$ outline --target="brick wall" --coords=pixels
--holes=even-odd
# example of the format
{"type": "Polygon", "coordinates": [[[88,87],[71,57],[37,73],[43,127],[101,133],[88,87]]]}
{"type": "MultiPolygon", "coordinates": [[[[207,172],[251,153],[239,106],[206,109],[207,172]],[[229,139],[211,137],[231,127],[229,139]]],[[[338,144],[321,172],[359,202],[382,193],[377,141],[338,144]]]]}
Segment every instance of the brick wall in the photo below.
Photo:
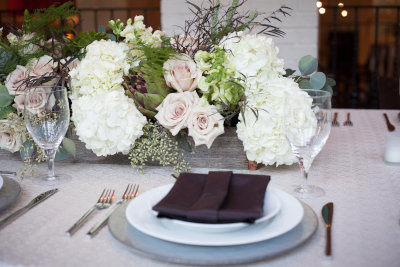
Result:
{"type": "MultiPolygon", "coordinates": [[[[278,26],[287,33],[284,38],[273,38],[280,50],[279,56],[285,60],[285,67],[297,68],[297,62],[303,56],[309,54],[317,57],[318,19],[318,13],[315,4],[316,0],[248,0],[246,4],[246,9],[251,10],[257,9],[259,13],[264,12],[268,14],[277,9],[283,4],[293,8],[292,16],[283,18],[283,23],[273,23],[278,26]]],[[[162,28],[168,35],[179,34],[181,30],[175,25],[183,26],[184,20],[191,17],[185,0],[161,0],[161,22],[162,28]]],[[[206,0],[191,0],[199,5],[203,2],[206,3],[206,0]]],[[[230,3],[230,0],[221,0],[222,3],[230,3]]]]}

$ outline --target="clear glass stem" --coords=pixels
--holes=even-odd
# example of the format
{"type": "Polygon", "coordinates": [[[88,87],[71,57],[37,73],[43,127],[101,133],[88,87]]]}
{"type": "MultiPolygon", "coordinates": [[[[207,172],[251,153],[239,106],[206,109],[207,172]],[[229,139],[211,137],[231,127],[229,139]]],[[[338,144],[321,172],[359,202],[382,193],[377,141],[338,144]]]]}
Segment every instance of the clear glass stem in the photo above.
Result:
{"type": "Polygon", "coordinates": [[[45,154],[47,159],[48,169],[48,180],[55,180],[54,166],[54,162],[56,151],[56,149],[48,149],[44,151],[45,154]]]}
{"type": "Polygon", "coordinates": [[[303,161],[303,158],[298,158],[298,160],[300,167],[302,173],[304,178],[305,178],[305,182],[301,182],[299,186],[300,188],[299,192],[304,192],[304,193],[308,191],[308,173],[305,168],[303,161]]]}

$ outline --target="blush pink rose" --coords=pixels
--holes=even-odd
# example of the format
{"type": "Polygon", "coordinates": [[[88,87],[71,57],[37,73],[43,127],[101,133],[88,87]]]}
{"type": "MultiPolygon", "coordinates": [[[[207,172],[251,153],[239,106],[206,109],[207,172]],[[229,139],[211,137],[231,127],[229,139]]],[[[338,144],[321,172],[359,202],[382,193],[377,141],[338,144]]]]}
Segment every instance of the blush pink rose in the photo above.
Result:
{"type": "Polygon", "coordinates": [[[163,66],[165,72],[164,76],[167,86],[171,87],[175,89],[179,92],[194,91],[197,87],[199,80],[202,75],[202,71],[198,68],[195,62],[188,56],[184,54],[178,56],[170,59],[165,62],[163,66]]]}
{"type": "Polygon", "coordinates": [[[194,52],[198,50],[199,46],[199,40],[195,38],[188,36],[183,35],[179,35],[179,36],[170,39],[170,43],[172,47],[179,51],[184,52],[190,56],[193,56],[194,52]]]}
{"type": "Polygon", "coordinates": [[[48,76],[49,74],[53,72],[53,71],[56,66],[56,64],[50,56],[46,55],[44,55],[38,59],[36,58],[32,59],[28,64],[28,67],[30,71],[30,76],[40,76],[44,75],[48,76]]]}
{"type": "Polygon", "coordinates": [[[44,110],[46,107],[47,102],[49,97],[49,94],[46,89],[39,87],[35,88],[33,88],[26,92],[25,99],[25,107],[30,113],[35,114],[40,111],[44,110]]]}
{"type": "Polygon", "coordinates": [[[193,108],[188,118],[187,125],[189,131],[188,135],[192,137],[194,141],[196,146],[204,144],[209,148],[210,148],[216,137],[224,133],[224,125],[223,127],[224,120],[223,115],[219,114],[215,106],[211,105],[201,106],[202,105],[197,105],[193,107],[193,108]]]}
{"type": "Polygon", "coordinates": [[[26,86],[23,81],[28,78],[28,73],[27,69],[23,66],[17,65],[15,70],[8,75],[5,82],[5,85],[10,95],[15,95],[24,94],[24,89],[25,91],[26,86]]]}
{"type": "Polygon", "coordinates": [[[185,92],[181,93],[174,93],[168,94],[161,104],[157,108],[158,112],[155,117],[159,122],[162,126],[170,130],[171,134],[175,136],[179,131],[187,126],[187,119],[191,111],[192,106],[197,102],[199,98],[196,92],[185,92]]]}

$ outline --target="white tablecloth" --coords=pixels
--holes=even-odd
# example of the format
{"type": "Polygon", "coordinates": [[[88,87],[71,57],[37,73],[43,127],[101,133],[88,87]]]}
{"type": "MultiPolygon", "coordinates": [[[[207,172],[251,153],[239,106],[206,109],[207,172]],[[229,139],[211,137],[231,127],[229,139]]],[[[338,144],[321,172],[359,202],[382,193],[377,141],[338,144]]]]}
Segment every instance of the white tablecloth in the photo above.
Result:
{"type": "MultiPolygon", "coordinates": [[[[329,140],[314,162],[309,175],[310,182],[322,186],[326,191],[326,195],[320,198],[304,201],[313,208],[319,218],[318,230],[308,242],[289,253],[267,261],[255,263],[247,266],[335,266],[400,266],[400,166],[393,166],[383,163],[385,126],[381,110],[351,110],[352,119],[354,126],[333,128],[329,140]],[[328,201],[333,201],[335,206],[332,231],[333,255],[330,259],[324,256],[325,236],[325,228],[320,215],[321,207],[328,201]]],[[[86,238],[85,233],[105,212],[98,212],[71,238],[64,237],[64,233],[97,199],[100,192],[106,187],[115,188],[119,199],[128,183],[139,183],[141,193],[158,186],[174,182],[171,168],[147,167],[142,175],[127,165],[76,164],[57,162],[56,167],[57,172],[69,173],[74,179],[69,183],[59,186],[60,191],[50,198],[28,212],[0,231],[0,266],[166,266],[173,265],[152,260],[128,252],[105,228],[92,240],[86,238]]],[[[300,182],[302,178],[297,165],[292,166],[268,167],[255,172],[272,175],[270,186],[290,191],[292,185],[300,182]]],[[[34,197],[49,188],[34,185],[26,178],[20,182],[22,190],[20,197],[14,205],[0,213],[0,220],[26,204],[34,197]]],[[[16,170],[22,166],[22,162],[11,159],[0,161],[0,170],[16,170]]],[[[397,119],[397,111],[386,111],[399,132],[400,123],[397,119]]],[[[343,123],[347,110],[339,110],[339,121],[343,123]]],[[[207,169],[195,169],[192,171],[207,172],[207,169]]],[[[46,166],[42,163],[41,170],[45,170],[46,166]]]]}

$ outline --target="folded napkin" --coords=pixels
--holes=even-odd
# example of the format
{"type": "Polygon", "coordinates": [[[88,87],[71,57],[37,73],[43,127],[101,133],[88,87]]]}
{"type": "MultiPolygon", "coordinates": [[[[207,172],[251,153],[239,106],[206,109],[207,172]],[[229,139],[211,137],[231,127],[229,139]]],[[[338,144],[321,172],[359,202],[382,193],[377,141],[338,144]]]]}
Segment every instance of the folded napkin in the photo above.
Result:
{"type": "Polygon", "coordinates": [[[267,186],[270,180],[270,176],[262,175],[234,174],[231,172],[210,172],[208,174],[182,173],[168,194],[158,203],[152,209],[158,212],[158,217],[164,217],[194,222],[207,223],[222,223],[245,222],[253,223],[255,220],[263,215],[263,205],[267,186]]]}

